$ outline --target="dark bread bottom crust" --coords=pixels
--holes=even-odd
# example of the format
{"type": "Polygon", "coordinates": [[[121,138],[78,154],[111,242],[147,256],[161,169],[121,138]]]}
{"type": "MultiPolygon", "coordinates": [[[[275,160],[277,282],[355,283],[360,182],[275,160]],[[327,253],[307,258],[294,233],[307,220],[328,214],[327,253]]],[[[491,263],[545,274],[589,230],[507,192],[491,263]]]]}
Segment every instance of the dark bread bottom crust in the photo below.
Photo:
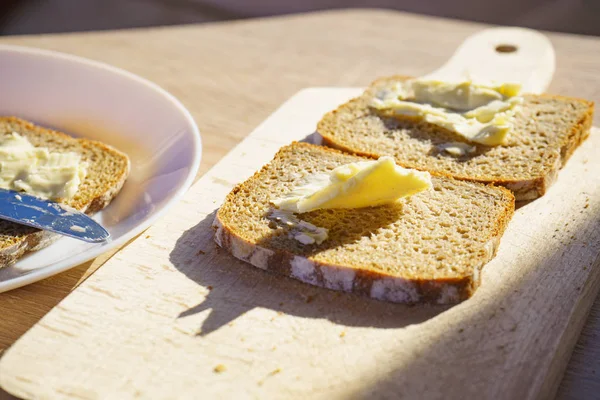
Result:
{"type": "Polygon", "coordinates": [[[48,246],[56,241],[61,236],[50,232],[38,230],[39,231],[26,235],[23,241],[16,244],[10,248],[8,252],[0,254],[0,268],[14,264],[22,256],[31,252],[39,250],[48,246]]]}
{"type": "MultiPolygon", "coordinates": [[[[270,250],[244,240],[224,226],[217,213],[213,226],[215,230],[215,240],[217,244],[240,260],[250,263],[256,267],[305,282],[315,286],[355,293],[384,301],[408,304],[454,304],[459,303],[471,297],[480,284],[480,271],[485,263],[477,267],[473,275],[455,279],[434,279],[412,280],[380,274],[370,270],[356,270],[348,267],[328,265],[294,255],[288,252],[279,250],[270,250]]],[[[505,224],[499,228],[498,235],[492,239],[492,254],[490,260],[496,253],[500,237],[504,230],[505,224]]]]}
{"type": "Polygon", "coordinates": [[[590,109],[571,131],[568,136],[566,141],[561,146],[561,169],[570,158],[575,150],[589,137],[593,121],[593,105],[590,109]]]}

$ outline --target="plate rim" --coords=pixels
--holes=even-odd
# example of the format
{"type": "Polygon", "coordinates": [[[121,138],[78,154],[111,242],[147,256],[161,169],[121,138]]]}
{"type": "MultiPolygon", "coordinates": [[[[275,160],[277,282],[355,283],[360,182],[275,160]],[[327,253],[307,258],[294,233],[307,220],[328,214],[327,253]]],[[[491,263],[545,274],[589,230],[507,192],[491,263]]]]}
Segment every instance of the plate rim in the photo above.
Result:
{"type": "Polygon", "coordinates": [[[93,247],[73,257],[72,261],[66,262],[72,258],[42,267],[35,271],[0,282],[0,293],[8,291],[31,284],[74,268],[115,248],[121,246],[147,229],[157,220],[178,203],[194,182],[199,169],[203,150],[201,135],[198,127],[192,115],[180,100],[159,85],[147,79],[121,68],[106,63],[67,53],[33,47],[8,44],[0,44],[0,52],[10,52],[56,58],[111,72],[133,80],[157,92],[174,105],[183,116],[190,127],[193,149],[193,157],[188,174],[183,182],[174,192],[171,198],[167,200],[164,206],[142,222],[126,232],[118,238],[109,242],[105,245],[93,247]]]}

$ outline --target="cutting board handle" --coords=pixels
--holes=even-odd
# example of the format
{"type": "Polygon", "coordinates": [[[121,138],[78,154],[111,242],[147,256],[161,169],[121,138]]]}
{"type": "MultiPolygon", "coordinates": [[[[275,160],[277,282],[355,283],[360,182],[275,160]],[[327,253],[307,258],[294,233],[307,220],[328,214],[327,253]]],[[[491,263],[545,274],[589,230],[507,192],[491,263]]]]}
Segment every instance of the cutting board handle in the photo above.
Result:
{"type": "Polygon", "coordinates": [[[439,69],[426,76],[426,78],[449,80],[471,79],[477,81],[520,82],[523,86],[523,92],[534,93],[543,93],[550,84],[555,68],[555,55],[553,47],[549,39],[544,35],[534,30],[509,27],[511,28],[492,28],[481,31],[467,38],[458,48],[449,61],[439,69]]]}

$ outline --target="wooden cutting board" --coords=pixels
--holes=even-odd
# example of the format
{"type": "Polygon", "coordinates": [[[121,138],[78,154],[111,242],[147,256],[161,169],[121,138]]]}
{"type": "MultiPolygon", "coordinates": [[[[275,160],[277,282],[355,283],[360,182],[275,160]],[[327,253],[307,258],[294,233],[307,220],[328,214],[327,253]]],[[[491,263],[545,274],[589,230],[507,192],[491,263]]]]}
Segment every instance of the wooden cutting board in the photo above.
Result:
{"type": "Polygon", "coordinates": [[[600,162],[594,151],[600,146],[600,133],[596,129],[572,158],[546,196],[518,209],[506,232],[497,257],[483,269],[482,285],[473,298],[455,307],[406,307],[316,288],[258,270],[231,257],[214,245],[211,226],[215,211],[231,188],[270,160],[280,145],[309,137],[321,115],[358,92],[354,89],[307,89],[294,96],[194,185],[180,204],[141,237],[121,251],[21,338],[0,360],[0,385],[13,394],[29,398],[335,398],[358,397],[393,398],[544,398],[553,395],[599,284],[598,257],[600,253],[600,183],[596,177],[600,162]]]}

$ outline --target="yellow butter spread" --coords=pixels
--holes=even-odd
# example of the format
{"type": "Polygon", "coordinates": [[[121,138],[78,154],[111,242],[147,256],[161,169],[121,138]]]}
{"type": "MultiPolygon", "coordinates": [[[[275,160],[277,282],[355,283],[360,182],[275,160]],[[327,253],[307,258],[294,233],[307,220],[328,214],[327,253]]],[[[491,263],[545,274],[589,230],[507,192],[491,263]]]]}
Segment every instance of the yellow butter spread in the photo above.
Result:
{"type": "Polygon", "coordinates": [[[25,192],[38,197],[54,200],[73,198],[80,184],[87,174],[87,163],[81,161],[81,156],[73,152],[61,153],[50,151],[46,148],[34,146],[24,137],[14,132],[0,138],[0,187],[6,189],[25,192]]]}
{"type": "Polygon", "coordinates": [[[478,84],[468,81],[453,83],[441,81],[415,79],[397,83],[392,90],[381,91],[372,101],[371,106],[378,110],[392,111],[394,115],[418,118],[453,132],[472,142],[493,146],[505,144],[514,122],[514,117],[519,105],[524,101],[520,95],[520,84],[507,83],[496,85],[488,85],[478,84]]]}
{"type": "Polygon", "coordinates": [[[289,237],[299,242],[304,245],[316,244],[320,244],[328,238],[328,230],[322,227],[318,227],[305,221],[301,220],[290,211],[277,209],[273,209],[267,217],[278,225],[290,228],[289,237]]]}
{"type": "Polygon", "coordinates": [[[466,143],[460,142],[450,142],[448,143],[444,143],[437,146],[439,150],[444,152],[452,156],[457,157],[461,157],[470,154],[474,153],[476,151],[476,147],[470,145],[466,143]]]}
{"type": "Polygon", "coordinates": [[[360,208],[394,203],[401,198],[409,196],[431,188],[431,179],[429,173],[403,168],[397,165],[392,157],[384,156],[375,161],[367,161],[352,163],[340,166],[334,169],[328,174],[314,174],[302,185],[293,189],[290,193],[281,198],[272,200],[272,203],[280,209],[298,213],[303,213],[319,209],[352,208],[360,208]]]}

